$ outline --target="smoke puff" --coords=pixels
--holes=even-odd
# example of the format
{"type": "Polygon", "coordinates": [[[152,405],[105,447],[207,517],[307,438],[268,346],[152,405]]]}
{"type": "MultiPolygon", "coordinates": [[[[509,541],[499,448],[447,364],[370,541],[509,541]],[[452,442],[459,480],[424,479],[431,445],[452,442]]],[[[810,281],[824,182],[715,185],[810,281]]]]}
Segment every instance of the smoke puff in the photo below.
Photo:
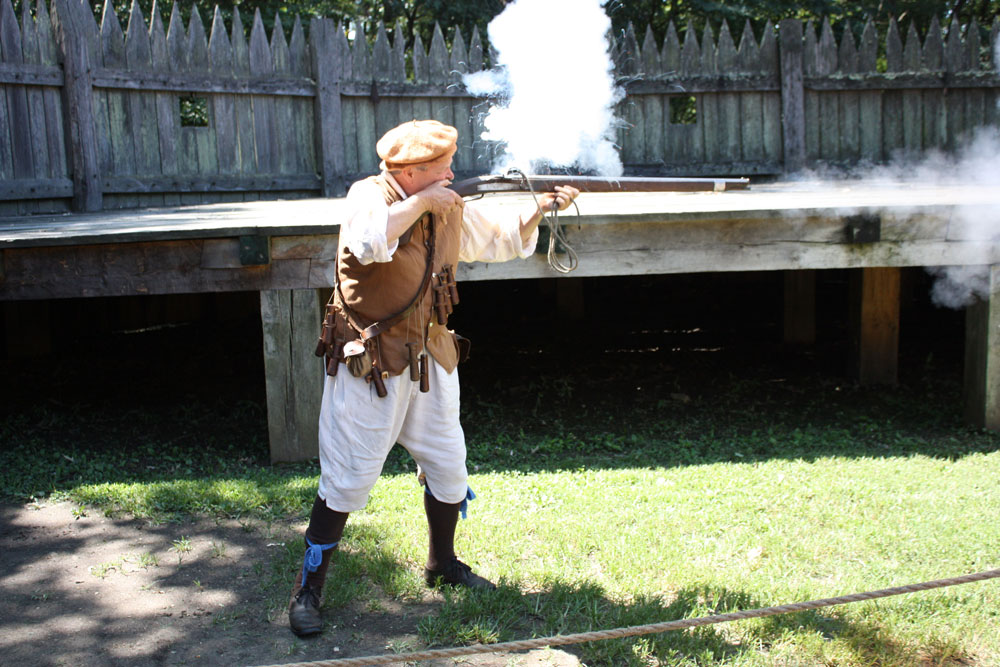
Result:
{"type": "MultiPolygon", "coordinates": [[[[978,299],[990,299],[990,275],[988,249],[1000,234],[1000,211],[997,207],[961,206],[955,210],[952,224],[962,227],[966,238],[983,242],[983,262],[977,266],[928,267],[929,272],[936,277],[931,296],[936,305],[952,308],[968,307],[978,299]]],[[[1000,131],[996,128],[980,128],[954,159],[943,158],[939,155],[933,156],[919,165],[917,172],[920,179],[942,184],[963,184],[995,189],[995,177],[1000,171],[1000,131]]]]}
{"type": "Polygon", "coordinates": [[[505,152],[495,167],[503,169],[515,166],[526,171],[533,171],[540,166],[573,167],[611,177],[622,175],[623,169],[613,139],[616,122],[612,109],[625,93],[615,85],[608,39],[612,23],[602,8],[603,0],[516,0],[489,24],[488,35],[497,56],[497,66],[493,71],[473,73],[464,77],[463,81],[470,93],[495,99],[484,120],[483,139],[502,143],[505,152]]]}
{"type": "MultiPolygon", "coordinates": [[[[855,181],[886,187],[903,184],[909,187],[947,187],[976,188],[986,192],[997,192],[996,175],[1000,173],[1000,128],[985,125],[972,131],[953,154],[932,150],[919,158],[903,155],[885,166],[862,166],[851,170],[823,169],[798,174],[804,188],[818,192],[842,187],[841,180],[855,181]]],[[[978,299],[990,299],[990,266],[993,262],[992,249],[995,243],[1000,242],[1000,205],[970,202],[955,206],[950,213],[950,232],[959,235],[981,259],[971,258],[968,265],[927,267],[926,271],[936,278],[931,293],[932,302],[939,306],[957,309],[971,305],[978,299]]],[[[896,216],[922,215],[922,207],[916,203],[912,208],[896,205],[884,212],[896,216]]],[[[860,210],[854,206],[836,210],[838,216],[856,215],[860,210]]]]}

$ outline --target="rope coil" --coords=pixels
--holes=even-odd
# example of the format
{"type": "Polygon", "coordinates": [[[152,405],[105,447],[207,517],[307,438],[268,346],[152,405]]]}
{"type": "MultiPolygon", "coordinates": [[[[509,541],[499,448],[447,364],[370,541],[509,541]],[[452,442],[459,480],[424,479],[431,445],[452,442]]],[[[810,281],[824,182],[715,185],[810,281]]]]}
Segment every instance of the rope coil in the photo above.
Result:
{"type": "Polygon", "coordinates": [[[452,658],[476,654],[511,651],[517,651],[666,632],[713,624],[803,611],[842,604],[869,600],[991,579],[1000,578],[1000,568],[961,576],[835,597],[775,606],[651,624],[606,630],[492,644],[428,650],[408,653],[271,665],[266,667],[358,667],[443,658],[452,658]]]}
{"type": "MultiPolygon", "coordinates": [[[[523,185],[530,193],[538,209],[549,228],[550,233],[548,241],[547,260],[551,268],[560,273],[566,274],[576,269],[578,262],[577,254],[567,241],[561,224],[558,219],[558,208],[552,209],[550,214],[547,214],[540,204],[536,193],[526,174],[519,169],[513,168],[507,171],[505,175],[510,176],[515,175],[520,176],[523,185]],[[562,263],[556,256],[557,244],[562,246],[569,260],[568,264],[562,263]]],[[[573,204],[579,218],[580,214],[578,206],[574,199],[573,204]]]]}

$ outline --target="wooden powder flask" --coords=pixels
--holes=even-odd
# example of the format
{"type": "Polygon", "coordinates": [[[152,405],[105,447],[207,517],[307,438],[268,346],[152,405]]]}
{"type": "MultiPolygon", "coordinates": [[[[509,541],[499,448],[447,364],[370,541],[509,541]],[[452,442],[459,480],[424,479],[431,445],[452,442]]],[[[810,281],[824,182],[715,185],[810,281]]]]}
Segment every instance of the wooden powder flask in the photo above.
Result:
{"type": "Polygon", "coordinates": [[[335,339],[332,345],[328,350],[326,358],[326,374],[332,377],[336,377],[343,355],[344,341],[335,339]]]}
{"type": "Polygon", "coordinates": [[[459,303],[458,291],[451,265],[447,264],[443,266],[440,272],[435,274],[436,283],[432,286],[434,291],[433,298],[433,304],[436,311],[438,324],[445,325],[447,321],[447,316],[453,312],[453,306],[459,303]]]}
{"type": "Polygon", "coordinates": [[[419,343],[409,342],[405,344],[408,349],[409,363],[409,375],[411,381],[418,381],[420,378],[420,374],[418,365],[419,347],[419,343]]]}
{"type": "Polygon", "coordinates": [[[429,378],[427,370],[427,355],[425,353],[420,355],[419,360],[419,380],[420,384],[419,388],[422,393],[427,393],[429,390],[429,378]]]}
{"type": "MultiPolygon", "coordinates": [[[[327,304],[326,311],[321,333],[315,352],[315,356],[321,357],[327,354],[330,349],[335,343],[335,310],[332,304],[327,304]]],[[[333,355],[334,356],[339,356],[339,351],[333,355]]]]}
{"type": "Polygon", "coordinates": [[[450,311],[446,289],[440,285],[433,285],[433,305],[436,311],[437,323],[441,325],[445,325],[447,321],[447,317],[450,311]]]}
{"type": "Polygon", "coordinates": [[[457,288],[457,284],[452,266],[448,263],[442,267],[441,282],[447,286],[451,305],[454,306],[460,304],[459,296],[457,288]]]}
{"type": "Polygon", "coordinates": [[[370,380],[374,385],[379,398],[383,398],[388,394],[383,380],[382,373],[377,364],[373,363],[371,371],[369,376],[370,380]]]}

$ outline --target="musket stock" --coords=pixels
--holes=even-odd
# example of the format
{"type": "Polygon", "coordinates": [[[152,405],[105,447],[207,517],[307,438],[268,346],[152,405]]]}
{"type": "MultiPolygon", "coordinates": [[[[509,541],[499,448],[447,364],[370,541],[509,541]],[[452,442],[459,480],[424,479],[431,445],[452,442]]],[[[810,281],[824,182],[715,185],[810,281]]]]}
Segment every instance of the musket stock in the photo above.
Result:
{"type": "Polygon", "coordinates": [[[480,176],[452,183],[449,187],[461,196],[465,197],[492,193],[515,192],[553,192],[556,185],[567,185],[588,193],[629,192],[720,192],[734,190],[746,190],[749,186],[749,178],[681,178],[629,177],[609,178],[590,176],[564,175],[517,175],[480,176]]]}

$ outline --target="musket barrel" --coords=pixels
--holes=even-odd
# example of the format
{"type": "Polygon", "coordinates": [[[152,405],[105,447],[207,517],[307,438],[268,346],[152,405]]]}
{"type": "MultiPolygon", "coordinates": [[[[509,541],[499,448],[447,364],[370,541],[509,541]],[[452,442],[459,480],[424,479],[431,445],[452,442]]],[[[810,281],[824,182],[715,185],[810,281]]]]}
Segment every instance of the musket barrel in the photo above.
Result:
{"type": "Polygon", "coordinates": [[[690,178],[626,177],[610,178],[591,176],[563,175],[534,175],[518,176],[495,175],[482,176],[453,183],[449,187],[462,196],[469,196],[494,192],[552,192],[557,185],[567,185],[587,193],[628,192],[718,192],[734,190],[746,190],[749,186],[749,178],[690,178]]]}
{"type": "Polygon", "coordinates": [[[537,190],[547,190],[559,185],[569,185],[583,192],[683,192],[722,191],[734,189],[746,189],[749,179],[631,177],[609,178],[586,176],[527,176],[528,179],[532,187],[537,190]]]}

